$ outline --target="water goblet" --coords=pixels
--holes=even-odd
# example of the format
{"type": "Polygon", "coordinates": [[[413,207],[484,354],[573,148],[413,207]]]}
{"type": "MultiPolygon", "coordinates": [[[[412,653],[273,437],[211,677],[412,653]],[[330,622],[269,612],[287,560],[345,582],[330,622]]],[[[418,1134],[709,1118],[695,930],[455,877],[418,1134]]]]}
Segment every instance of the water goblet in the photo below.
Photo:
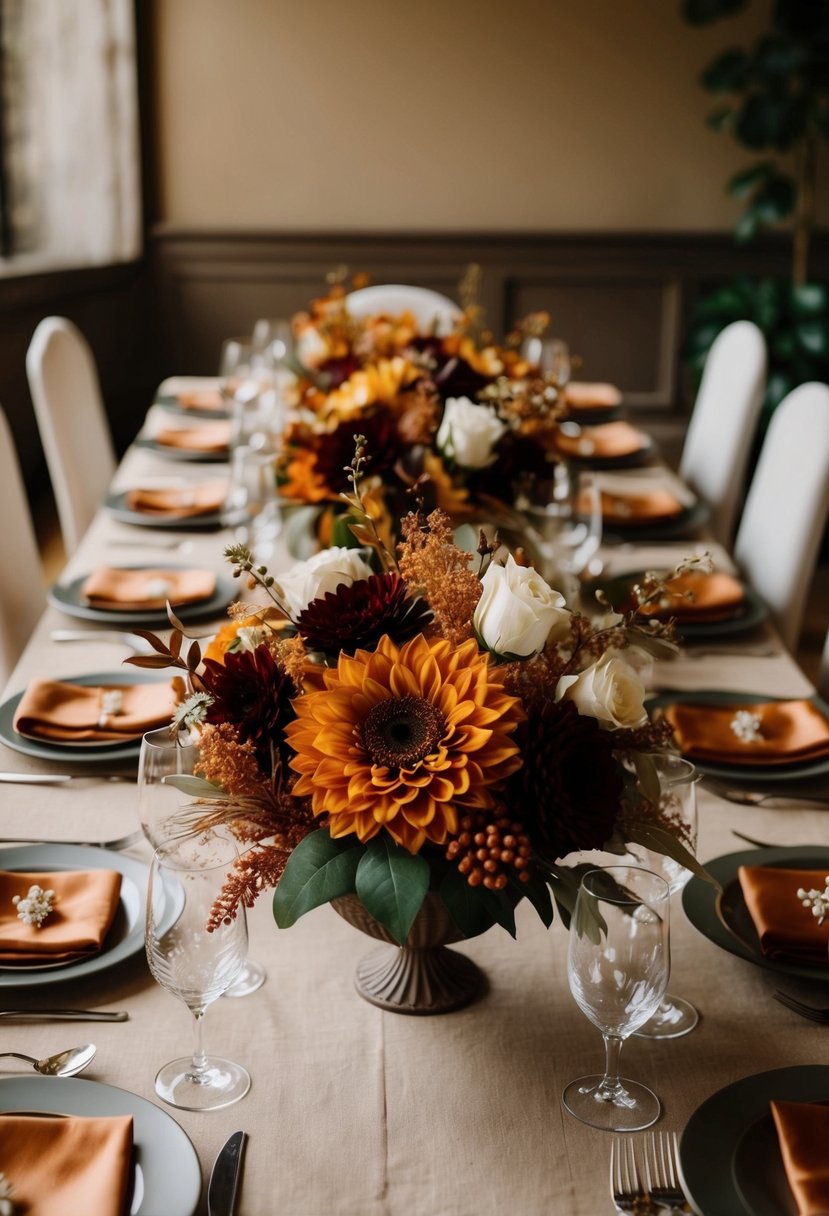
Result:
{"type": "Polygon", "coordinates": [[[244,909],[240,906],[233,920],[215,914],[216,903],[237,854],[233,841],[217,834],[173,840],[156,849],[150,869],[145,926],[145,945],[150,971],[157,982],[187,1005],[194,1018],[194,1044],[192,1056],[175,1059],[162,1067],[155,1078],[155,1092],[164,1101],[180,1109],[202,1111],[219,1109],[242,1099],[251,1086],[248,1072],[235,1062],[205,1054],[202,1041],[203,1020],[207,1007],[228,989],[243,967],[247,948],[247,930],[244,909]]]}
{"type": "Polygon", "coordinates": [[[562,462],[554,466],[550,479],[523,481],[514,501],[527,520],[529,536],[539,554],[541,575],[553,586],[561,590],[571,608],[578,609],[580,602],[580,587],[579,578],[598,549],[602,535],[602,517],[600,488],[595,473],[588,471],[575,471],[562,462]]]}
{"type": "MultiPolygon", "coordinates": [[[[143,832],[154,849],[191,834],[193,825],[182,816],[182,794],[174,785],[165,781],[166,777],[191,776],[199,754],[195,736],[190,732],[164,726],[143,735],[140,751],[137,785],[138,791],[138,813],[143,832]]],[[[259,989],[266,981],[266,972],[262,964],[246,959],[236,978],[223,995],[230,997],[245,996],[259,989]]]]}
{"type": "Polygon", "coordinates": [[[277,488],[277,458],[274,452],[243,445],[235,448],[232,455],[230,476],[222,516],[224,526],[234,528],[237,538],[249,544],[258,562],[267,563],[273,555],[274,545],[281,531],[282,519],[277,488]]]}
{"type": "MultiPolygon", "coordinates": [[[[691,853],[695,853],[697,841],[697,815],[696,784],[699,774],[691,762],[671,754],[651,756],[659,780],[660,790],[658,809],[662,820],[674,830],[681,842],[691,853]]],[[[692,1031],[699,1021],[699,1014],[690,1002],[666,993],[651,1019],[636,1031],[637,1036],[649,1038],[671,1038],[680,1037],[692,1031]]],[[[658,873],[667,881],[672,895],[686,886],[692,872],[669,856],[649,850],[633,843],[627,850],[638,863],[658,873]]]]}
{"type": "Polygon", "coordinates": [[[582,878],[570,928],[568,955],[568,984],[578,1006],[603,1035],[606,1054],[605,1073],[577,1078],[566,1087],[561,1098],[566,1109],[582,1122],[603,1130],[636,1131],[652,1125],[660,1115],[661,1105],[656,1095],[644,1085],[619,1076],[619,1059],[623,1041],[650,1018],[664,994],[670,969],[669,924],[670,892],[666,880],[654,873],[628,865],[589,870],[582,878]]]}

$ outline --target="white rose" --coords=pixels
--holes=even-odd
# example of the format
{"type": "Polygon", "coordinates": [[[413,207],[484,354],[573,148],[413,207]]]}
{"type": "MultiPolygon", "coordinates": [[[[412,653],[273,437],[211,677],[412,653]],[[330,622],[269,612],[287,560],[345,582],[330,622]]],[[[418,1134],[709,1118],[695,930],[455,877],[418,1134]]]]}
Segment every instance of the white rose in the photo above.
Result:
{"type": "Polygon", "coordinates": [[[341,547],[334,547],[316,554],[306,561],[298,563],[285,575],[276,582],[275,589],[292,618],[296,619],[312,600],[334,591],[342,584],[350,585],[356,581],[370,577],[373,572],[358,550],[341,547]]]}
{"type": "Polygon", "coordinates": [[[559,680],[556,691],[556,701],[569,700],[574,702],[580,714],[596,718],[602,726],[613,728],[635,728],[645,724],[647,717],[644,707],[645,688],[636,670],[618,655],[610,652],[579,674],[562,676],[559,680]]]}
{"type": "Polygon", "coordinates": [[[505,566],[490,564],[482,580],[482,594],[473,616],[473,625],[486,647],[497,654],[529,657],[541,651],[552,633],[563,636],[570,630],[570,616],[562,596],[548,585],[535,570],[518,566],[510,554],[505,566]]]}
{"type": "Polygon", "coordinates": [[[494,447],[507,428],[489,406],[475,404],[467,397],[447,399],[442,421],[437,433],[436,442],[440,450],[459,465],[471,469],[483,468],[492,462],[494,447]]]}

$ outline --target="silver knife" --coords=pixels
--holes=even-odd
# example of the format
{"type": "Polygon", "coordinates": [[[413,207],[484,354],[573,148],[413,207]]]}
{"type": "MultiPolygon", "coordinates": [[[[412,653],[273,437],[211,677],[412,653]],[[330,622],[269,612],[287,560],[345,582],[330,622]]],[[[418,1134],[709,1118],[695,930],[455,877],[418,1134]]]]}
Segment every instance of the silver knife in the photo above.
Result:
{"type": "Polygon", "coordinates": [[[232,1134],[220,1151],[213,1166],[208,1187],[208,1216],[233,1216],[244,1151],[248,1136],[243,1130],[232,1134]]]}
{"type": "Polygon", "coordinates": [[[0,772],[0,783],[35,784],[65,784],[77,781],[103,781],[135,783],[136,777],[125,774],[101,774],[95,773],[86,775],[74,774],[28,773],[0,772]]]}
{"type": "Polygon", "coordinates": [[[67,1009],[21,1009],[19,1010],[0,1010],[0,1019],[10,1021],[79,1021],[122,1022],[129,1020],[129,1014],[125,1011],[83,1010],[67,1009]]]}

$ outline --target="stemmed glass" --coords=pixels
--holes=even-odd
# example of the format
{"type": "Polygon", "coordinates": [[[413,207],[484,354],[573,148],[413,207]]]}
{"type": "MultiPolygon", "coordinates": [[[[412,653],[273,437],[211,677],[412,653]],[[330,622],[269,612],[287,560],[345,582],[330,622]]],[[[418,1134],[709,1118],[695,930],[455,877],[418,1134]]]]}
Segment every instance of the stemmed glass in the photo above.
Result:
{"type": "MultiPolygon", "coordinates": [[[[193,775],[195,764],[198,758],[198,749],[193,735],[169,727],[162,727],[147,733],[143,736],[140,750],[137,785],[138,789],[138,813],[143,831],[153,848],[158,848],[180,839],[190,831],[189,825],[183,825],[181,820],[182,794],[175,786],[164,781],[168,777],[193,775]]],[[[266,971],[260,963],[246,959],[235,979],[222,994],[229,997],[245,996],[257,990],[265,983],[266,971]]]]}
{"type": "Polygon", "coordinates": [[[249,339],[231,338],[224,341],[221,352],[219,374],[220,390],[232,412],[230,448],[247,445],[259,448],[272,447],[277,426],[278,399],[276,374],[270,349],[257,350],[249,339]]]}
{"type": "Polygon", "coordinates": [[[277,455],[273,452],[242,445],[235,448],[232,455],[230,475],[226,497],[222,510],[222,523],[227,527],[233,528],[238,539],[248,543],[258,562],[267,563],[272,558],[275,542],[281,532],[282,518],[277,487],[277,455]]]}
{"type": "Polygon", "coordinates": [[[657,1096],[647,1087],[619,1076],[619,1059],[623,1041],[650,1018],[665,992],[670,969],[669,924],[670,891],[665,880],[655,873],[630,866],[613,866],[589,871],[582,878],[570,929],[568,956],[568,982],[577,1005],[603,1035],[606,1053],[605,1074],[580,1077],[566,1087],[561,1098],[566,1109],[583,1122],[603,1130],[636,1131],[652,1125],[662,1110],[657,1096]]]}
{"type": "Polygon", "coordinates": [[[563,462],[555,466],[550,480],[524,479],[517,488],[515,504],[527,520],[529,534],[537,549],[540,559],[540,574],[554,586],[560,586],[570,607],[579,607],[580,591],[579,578],[598,549],[602,535],[602,517],[600,488],[596,475],[591,471],[573,470],[563,462]]]}
{"type": "Polygon", "coordinates": [[[237,854],[232,841],[217,834],[168,842],[155,851],[150,869],[145,926],[145,947],[150,970],[156,981],[188,1006],[194,1018],[194,1047],[192,1057],[177,1058],[161,1068],[155,1079],[155,1091],[162,1100],[183,1110],[216,1110],[240,1100],[250,1089],[250,1076],[242,1066],[226,1059],[205,1055],[202,1043],[202,1025],[206,1008],[232,984],[244,964],[247,947],[247,930],[244,909],[240,906],[233,920],[214,915],[216,903],[237,854]]]}
{"type": "MultiPolygon", "coordinates": [[[[665,754],[650,757],[656,769],[660,786],[659,808],[660,817],[676,831],[681,842],[691,853],[695,853],[697,842],[697,816],[696,783],[699,775],[692,763],[678,756],[665,754]]],[[[636,1031],[637,1036],[649,1038],[671,1038],[680,1037],[692,1031],[699,1021],[699,1014],[690,1002],[666,993],[651,1019],[636,1031]]],[[[691,876],[691,872],[666,855],[654,852],[632,843],[627,850],[639,863],[658,873],[667,881],[672,895],[684,887],[691,876]]]]}

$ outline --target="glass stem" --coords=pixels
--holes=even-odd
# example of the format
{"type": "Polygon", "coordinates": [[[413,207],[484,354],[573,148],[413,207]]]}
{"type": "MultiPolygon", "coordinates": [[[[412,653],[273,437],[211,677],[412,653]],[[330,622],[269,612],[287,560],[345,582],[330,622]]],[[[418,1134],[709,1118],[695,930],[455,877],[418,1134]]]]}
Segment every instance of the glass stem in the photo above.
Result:
{"type": "Polygon", "coordinates": [[[619,1075],[619,1067],[620,1057],[623,1041],[618,1035],[603,1034],[606,1055],[605,1072],[599,1087],[600,1091],[609,1097],[622,1091],[619,1075]]]}
{"type": "Polygon", "coordinates": [[[202,1081],[207,1068],[207,1057],[203,1048],[203,1023],[205,1011],[205,1006],[192,1010],[194,1025],[194,1033],[193,1052],[191,1066],[191,1079],[197,1083],[202,1081]]]}

